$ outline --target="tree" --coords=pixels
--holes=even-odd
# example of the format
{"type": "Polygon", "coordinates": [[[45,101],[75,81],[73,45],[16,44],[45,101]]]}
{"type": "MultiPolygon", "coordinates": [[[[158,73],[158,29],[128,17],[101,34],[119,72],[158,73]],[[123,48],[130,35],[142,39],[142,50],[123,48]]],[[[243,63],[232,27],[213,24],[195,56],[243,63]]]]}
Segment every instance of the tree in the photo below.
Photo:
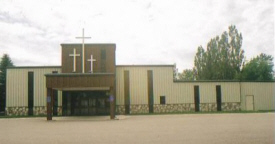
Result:
{"type": "Polygon", "coordinates": [[[227,80],[236,79],[241,70],[242,64],[244,60],[244,52],[241,48],[242,44],[242,34],[238,32],[238,31],[234,25],[230,25],[228,29],[228,32],[223,32],[221,36],[217,36],[209,41],[207,45],[206,51],[204,50],[202,46],[199,46],[195,57],[194,64],[194,69],[196,72],[196,79],[199,80],[227,80]]]}
{"type": "Polygon", "coordinates": [[[0,111],[4,111],[5,110],[6,102],[6,71],[7,67],[9,67],[14,66],[12,61],[8,55],[6,54],[5,53],[1,59],[0,66],[0,111]]]}
{"type": "Polygon", "coordinates": [[[241,79],[244,80],[266,80],[266,81],[270,80],[274,80],[274,75],[273,68],[274,64],[273,62],[273,58],[271,55],[267,55],[262,53],[261,54],[256,57],[257,58],[253,58],[246,64],[245,64],[242,70],[241,79]]]}
{"type": "Polygon", "coordinates": [[[205,52],[202,46],[199,46],[196,54],[194,62],[196,74],[196,78],[203,79],[205,79],[205,75],[204,77],[205,73],[204,73],[206,66],[205,59],[206,55],[205,57],[205,52]]]}
{"type": "Polygon", "coordinates": [[[182,80],[194,80],[195,77],[194,72],[192,69],[185,69],[187,70],[183,70],[183,72],[179,74],[179,79],[182,80]]]}
{"type": "Polygon", "coordinates": [[[176,79],[174,80],[178,79],[178,74],[179,76],[178,70],[176,66],[176,63],[174,63],[173,72],[173,79],[176,79]]]}

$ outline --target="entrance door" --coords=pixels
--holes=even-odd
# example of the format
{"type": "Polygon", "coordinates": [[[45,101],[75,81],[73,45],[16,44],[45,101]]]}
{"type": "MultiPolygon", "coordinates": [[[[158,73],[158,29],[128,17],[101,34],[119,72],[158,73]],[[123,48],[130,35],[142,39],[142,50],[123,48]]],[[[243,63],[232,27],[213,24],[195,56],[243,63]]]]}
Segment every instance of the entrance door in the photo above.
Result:
{"type": "Polygon", "coordinates": [[[252,95],[247,95],[246,98],[246,110],[251,111],[255,110],[254,109],[254,96],[252,95]]]}
{"type": "Polygon", "coordinates": [[[68,116],[74,115],[78,116],[80,115],[84,116],[99,115],[109,115],[110,113],[110,104],[109,97],[110,96],[106,95],[106,91],[64,91],[62,100],[63,102],[63,115],[70,115],[68,116]]]}

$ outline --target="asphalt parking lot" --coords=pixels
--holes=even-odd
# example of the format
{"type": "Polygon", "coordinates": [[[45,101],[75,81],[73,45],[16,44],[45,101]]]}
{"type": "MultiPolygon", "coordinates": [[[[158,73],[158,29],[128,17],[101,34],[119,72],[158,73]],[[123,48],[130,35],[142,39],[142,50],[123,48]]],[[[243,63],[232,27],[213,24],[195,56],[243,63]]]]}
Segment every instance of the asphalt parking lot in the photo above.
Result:
{"type": "Polygon", "coordinates": [[[132,144],[135,143],[142,144],[146,143],[171,144],[180,144],[185,143],[196,144],[200,143],[219,144],[230,144],[234,143],[249,144],[271,144],[275,143],[275,113],[236,113],[232,114],[182,114],[160,115],[146,115],[128,116],[120,115],[116,117],[120,120],[110,120],[108,116],[86,117],[54,117],[52,121],[46,121],[46,117],[32,118],[0,118],[0,144],[17,143],[35,144],[40,143],[44,144],[63,143],[92,143],[96,144],[103,143],[132,144]]]}

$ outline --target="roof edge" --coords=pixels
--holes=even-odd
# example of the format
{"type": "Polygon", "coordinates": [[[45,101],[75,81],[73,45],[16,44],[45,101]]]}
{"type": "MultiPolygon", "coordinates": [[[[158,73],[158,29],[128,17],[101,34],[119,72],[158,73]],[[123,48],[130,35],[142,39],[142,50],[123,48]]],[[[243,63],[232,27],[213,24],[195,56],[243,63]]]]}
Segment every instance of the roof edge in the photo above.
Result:
{"type": "Polygon", "coordinates": [[[112,75],[116,75],[113,73],[51,73],[49,74],[45,74],[46,77],[51,77],[55,76],[59,77],[70,76],[101,76],[112,75]]]}
{"type": "Polygon", "coordinates": [[[139,65],[116,65],[116,67],[174,67],[174,65],[165,65],[161,64],[151,65],[147,64],[149,65],[143,64],[139,65]]]}
{"type": "MultiPolygon", "coordinates": [[[[116,43],[85,43],[85,45],[116,45],[116,43]]],[[[63,45],[82,45],[82,43],[61,43],[60,45],[62,46],[63,45]]]]}
{"type": "Polygon", "coordinates": [[[61,68],[61,66],[13,66],[11,67],[7,67],[7,69],[19,69],[32,68],[61,68]]]}
{"type": "Polygon", "coordinates": [[[268,80],[264,81],[264,80],[259,81],[245,80],[187,80],[189,81],[183,80],[172,80],[176,83],[183,83],[187,82],[185,83],[190,82],[194,82],[192,83],[201,82],[275,82],[275,80],[268,80]]]}

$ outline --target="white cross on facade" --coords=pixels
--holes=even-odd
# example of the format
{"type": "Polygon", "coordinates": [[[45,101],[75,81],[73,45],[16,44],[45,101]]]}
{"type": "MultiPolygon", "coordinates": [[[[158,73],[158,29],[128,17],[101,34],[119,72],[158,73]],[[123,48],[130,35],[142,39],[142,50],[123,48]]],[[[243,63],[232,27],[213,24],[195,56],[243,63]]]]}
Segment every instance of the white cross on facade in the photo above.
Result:
{"type": "Polygon", "coordinates": [[[91,73],[93,73],[93,62],[97,60],[95,59],[93,59],[93,55],[91,55],[91,58],[86,61],[90,61],[91,63],[91,73]]]}
{"type": "Polygon", "coordinates": [[[84,41],[84,39],[89,39],[92,37],[85,37],[84,34],[84,29],[83,27],[82,36],[83,37],[75,37],[78,39],[82,39],[82,73],[85,73],[85,57],[84,59],[85,54],[84,41]]]}
{"type": "Polygon", "coordinates": [[[76,57],[79,56],[80,56],[80,54],[76,54],[76,49],[74,47],[74,52],[75,53],[71,54],[68,55],[73,57],[73,72],[77,71],[76,70],[76,57]]]}

